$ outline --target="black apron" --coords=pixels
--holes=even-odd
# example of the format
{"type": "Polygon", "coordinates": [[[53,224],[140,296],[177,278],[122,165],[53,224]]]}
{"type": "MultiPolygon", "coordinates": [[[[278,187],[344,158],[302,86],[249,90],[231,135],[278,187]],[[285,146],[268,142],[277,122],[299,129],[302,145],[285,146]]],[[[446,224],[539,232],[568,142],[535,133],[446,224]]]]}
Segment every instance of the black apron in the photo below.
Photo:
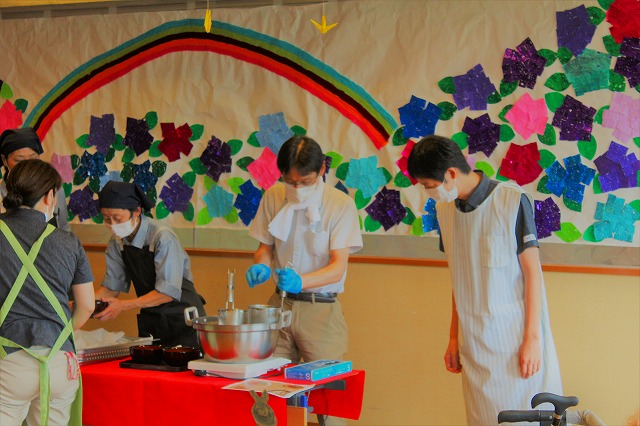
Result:
{"type": "MultiPolygon", "coordinates": [[[[160,339],[159,344],[166,346],[173,346],[177,345],[199,347],[196,330],[186,325],[184,317],[184,309],[193,306],[197,308],[199,316],[207,316],[203,307],[205,300],[196,293],[193,283],[183,277],[182,286],[182,292],[180,301],[172,301],[158,306],[142,309],[137,317],[139,336],[144,337],[152,336],[156,339],[160,339]]],[[[156,277],[154,258],[154,253],[149,250],[149,246],[145,246],[141,249],[125,245],[121,254],[127,271],[131,279],[137,296],[142,296],[155,289],[156,277]]]]}

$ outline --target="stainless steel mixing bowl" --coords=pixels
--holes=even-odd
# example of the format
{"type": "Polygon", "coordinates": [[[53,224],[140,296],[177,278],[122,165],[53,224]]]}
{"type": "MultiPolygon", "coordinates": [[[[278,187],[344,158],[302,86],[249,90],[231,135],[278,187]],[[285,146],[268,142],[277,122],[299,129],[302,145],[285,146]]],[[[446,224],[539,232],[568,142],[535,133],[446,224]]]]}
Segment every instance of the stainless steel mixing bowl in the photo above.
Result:
{"type": "Polygon", "coordinates": [[[231,363],[248,363],[261,361],[270,357],[275,349],[277,342],[280,328],[289,326],[291,322],[291,311],[283,312],[278,322],[269,324],[265,323],[230,325],[220,325],[217,316],[198,317],[196,307],[191,307],[184,310],[186,324],[193,327],[197,332],[205,359],[216,362],[231,363]]]}

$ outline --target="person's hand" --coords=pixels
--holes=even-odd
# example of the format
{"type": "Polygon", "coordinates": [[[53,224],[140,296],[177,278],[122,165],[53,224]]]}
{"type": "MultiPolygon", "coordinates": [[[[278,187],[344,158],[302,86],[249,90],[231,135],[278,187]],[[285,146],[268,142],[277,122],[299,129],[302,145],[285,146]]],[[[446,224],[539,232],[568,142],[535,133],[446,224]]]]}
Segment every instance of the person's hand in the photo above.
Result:
{"type": "Polygon", "coordinates": [[[117,298],[109,297],[105,297],[100,299],[109,305],[101,312],[93,315],[93,318],[103,321],[111,320],[116,318],[121,312],[125,310],[124,302],[117,298]]]}
{"type": "Polygon", "coordinates": [[[521,345],[518,354],[521,377],[526,379],[534,375],[539,371],[541,366],[542,352],[539,339],[535,338],[524,339],[521,345]]]}
{"type": "Polygon", "coordinates": [[[289,268],[284,268],[280,269],[276,269],[276,273],[278,276],[277,286],[283,291],[294,294],[300,293],[302,289],[302,279],[300,275],[296,273],[293,269],[289,268]]]}
{"type": "Polygon", "coordinates": [[[264,264],[254,264],[249,267],[246,273],[246,279],[250,288],[263,283],[271,276],[271,268],[264,264]]]}
{"type": "Polygon", "coordinates": [[[446,368],[449,372],[456,373],[461,373],[462,369],[459,353],[457,340],[451,339],[449,342],[444,358],[446,368]]]}

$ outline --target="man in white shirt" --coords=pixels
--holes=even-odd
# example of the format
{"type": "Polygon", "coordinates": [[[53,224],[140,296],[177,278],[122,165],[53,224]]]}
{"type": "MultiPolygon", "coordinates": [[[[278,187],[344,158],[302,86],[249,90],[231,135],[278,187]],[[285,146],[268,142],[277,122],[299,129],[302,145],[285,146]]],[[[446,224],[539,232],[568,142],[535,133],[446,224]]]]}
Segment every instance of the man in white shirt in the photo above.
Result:
{"type": "Polygon", "coordinates": [[[248,234],[261,242],[254,256],[254,264],[248,269],[246,277],[250,287],[263,283],[271,277],[271,268],[276,269],[273,278],[278,286],[269,303],[280,307],[281,292],[286,292],[284,309],[293,311],[291,326],[281,330],[275,355],[287,358],[297,363],[302,359],[306,362],[322,359],[341,359],[347,350],[347,327],[338,296],[344,290],[349,254],[361,250],[362,244],[357,209],[352,199],[339,190],[324,184],[325,156],[317,142],[308,137],[295,136],[285,142],[278,153],[277,164],[282,176],[283,183],[276,183],[264,193],[259,209],[248,234]]]}

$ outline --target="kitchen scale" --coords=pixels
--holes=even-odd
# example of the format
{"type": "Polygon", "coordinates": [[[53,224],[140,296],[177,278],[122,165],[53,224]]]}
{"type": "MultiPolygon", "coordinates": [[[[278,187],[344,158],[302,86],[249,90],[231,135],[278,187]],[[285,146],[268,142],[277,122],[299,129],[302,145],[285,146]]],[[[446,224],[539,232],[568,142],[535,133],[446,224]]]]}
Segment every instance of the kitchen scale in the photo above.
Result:
{"type": "Polygon", "coordinates": [[[289,359],[274,357],[261,361],[249,363],[224,363],[202,360],[189,361],[188,365],[188,369],[193,370],[195,375],[210,375],[239,380],[258,377],[291,363],[289,359]]]}

